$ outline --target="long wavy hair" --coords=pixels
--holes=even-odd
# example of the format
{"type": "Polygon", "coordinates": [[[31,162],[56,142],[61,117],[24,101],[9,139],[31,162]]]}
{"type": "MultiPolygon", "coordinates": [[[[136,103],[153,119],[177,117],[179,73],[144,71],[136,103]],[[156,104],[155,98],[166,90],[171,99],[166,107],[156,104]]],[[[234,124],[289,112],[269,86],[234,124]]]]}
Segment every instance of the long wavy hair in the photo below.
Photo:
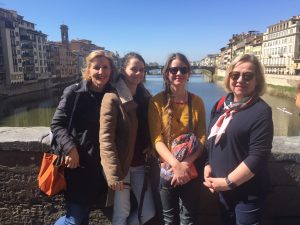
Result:
{"type": "Polygon", "coordinates": [[[188,69],[188,73],[190,74],[191,72],[191,66],[186,56],[181,53],[172,53],[168,58],[163,68],[163,76],[165,89],[164,87],[164,93],[166,101],[166,104],[164,108],[164,113],[166,113],[168,118],[167,126],[162,130],[162,134],[165,139],[167,142],[167,146],[170,148],[172,140],[172,123],[174,116],[174,107],[172,99],[172,93],[170,81],[168,77],[169,73],[169,69],[171,64],[173,60],[177,59],[184,63],[188,69]]]}

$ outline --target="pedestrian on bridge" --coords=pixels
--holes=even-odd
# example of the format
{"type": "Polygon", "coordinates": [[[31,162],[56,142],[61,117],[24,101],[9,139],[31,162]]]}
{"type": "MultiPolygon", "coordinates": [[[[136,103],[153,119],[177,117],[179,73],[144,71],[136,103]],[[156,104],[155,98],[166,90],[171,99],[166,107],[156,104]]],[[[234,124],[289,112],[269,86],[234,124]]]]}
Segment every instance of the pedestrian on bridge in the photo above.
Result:
{"type": "Polygon", "coordinates": [[[100,162],[99,147],[99,118],[101,102],[104,94],[112,88],[109,82],[116,70],[111,56],[105,52],[97,50],[90,53],[86,58],[85,68],[83,70],[83,80],[76,84],[70,86],[65,89],[58,106],[54,114],[51,125],[51,130],[57,144],[62,147],[63,153],[65,156],[65,177],[67,184],[67,188],[65,192],[66,208],[66,215],[61,217],[56,221],[55,225],[88,225],[91,206],[96,205],[105,205],[107,185],[100,162]]]}
{"type": "Polygon", "coordinates": [[[120,72],[114,81],[113,85],[115,90],[109,92],[104,95],[100,115],[100,149],[101,161],[108,184],[109,188],[108,200],[107,205],[113,205],[112,225],[140,225],[145,223],[155,216],[155,210],[149,178],[146,169],[146,162],[145,153],[150,147],[150,140],[147,117],[148,107],[148,103],[151,96],[143,84],[145,73],[145,62],[141,55],[131,52],[124,56],[120,72]],[[131,199],[135,199],[137,203],[137,207],[133,207],[131,199]]]}
{"type": "Polygon", "coordinates": [[[224,82],[228,95],[217,102],[212,110],[210,122],[208,130],[209,134],[206,143],[206,148],[208,157],[206,165],[204,169],[204,185],[212,192],[218,193],[223,225],[232,225],[241,224],[248,225],[253,224],[257,225],[262,224],[262,220],[265,210],[267,196],[270,186],[270,179],[267,168],[268,158],[271,152],[273,136],[273,130],[272,111],[269,105],[259,97],[264,94],[265,87],[265,80],[262,66],[255,55],[246,54],[236,58],[228,67],[224,82]]]}
{"type": "Polygon", "coordinates": [[[203,151],[206,130],[204,103],[200,97],[188,91],[186,87],[191,71],[191,66],[186,56],[180,53],[173,53],[167,60],[163,69],[163,74],[165,89],[156,95],[150,100],[148,117],[151,137],[153,146],[160,157],[161,166],[160,173],[160,195],[162,204],[164,224],[180,224],[184,225],[197,224],[202,224],[199,219],[200,209],[199,204],[201,203],[200,196],[201,181],[198,176],[199,170],[195,164],[203,151]]]}

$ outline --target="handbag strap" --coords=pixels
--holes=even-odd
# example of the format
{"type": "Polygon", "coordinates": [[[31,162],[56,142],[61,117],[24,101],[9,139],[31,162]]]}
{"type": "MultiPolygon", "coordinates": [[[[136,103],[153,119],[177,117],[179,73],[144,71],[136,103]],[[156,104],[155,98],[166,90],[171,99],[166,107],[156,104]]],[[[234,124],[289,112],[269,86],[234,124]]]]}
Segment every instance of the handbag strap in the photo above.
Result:
{"type": "MultiPolygon", "coordinates": [[[[72,110],[70,118],[68,125],[68,130],[67,128],[68,134],[71,134],[73,121],[74,119],[75,112],[77,107],[78,100],[80,95],[80,92],[76,92],[75,100],[74,101],[72,110]]],[[[63,148],[60,148],[58,160],[57,158],[57,161],[61,161],[61,157],[59,157],[63,155],[63,148]]],[[[53,137],[52,141],[54,139],[53,137]]]]}
{"type": "Polygon", "coordinates": [[[192,133],[193,132],[193,128],[192,115],[192,95],[189,91],[188,93],[188,106],[189,122],[189,133],[192,133]]]}
{"type": "Polygon", "coordinates": [[[68,126],[68,133],[70,134],[71,132],[74,115],[77,107],[78,100],[80,95],[80,92],[77,92],[75,98],[72,110],[71,115],[68,126]]]}

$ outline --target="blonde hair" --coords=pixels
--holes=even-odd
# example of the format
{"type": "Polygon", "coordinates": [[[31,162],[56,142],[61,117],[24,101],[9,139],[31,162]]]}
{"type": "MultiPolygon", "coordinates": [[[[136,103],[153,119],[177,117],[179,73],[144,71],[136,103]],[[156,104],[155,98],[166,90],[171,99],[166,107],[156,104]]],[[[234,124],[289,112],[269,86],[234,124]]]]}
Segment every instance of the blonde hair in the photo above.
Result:
{"type": "Polygon", "coordinates": [[[254,68],[254,73],[256,78],[256,82],[257,84],[255,89],[258,96],[262,96],[265,93],[266,85],[263,67],[256,56],[252,54],[245,54],[235,58],[231,63],[227,69],[225,78],[224,79],[224,86],[227,91],[230,92],[232,91],[230,87],[230,79],[229,75],[233,70],[237,64],[248,62],[252,63],[252,65],[254,68]]]}
{"type": "Polygon", "coordinates": [[[111,54],[102,50],[96,50],[91,52],[86,56],[85,61],[84,67],[82,69],[82,76],[84,80],[91,80],[90,73],[89,75],[89,71],[91,64],[91,63],[95,58],[99,57],[103,57],[107,59],[109,61],[111,69],[110,80],[114,78],[113,77],[116,72],[116,66],[115,66],[113,58],[111,54]]]}

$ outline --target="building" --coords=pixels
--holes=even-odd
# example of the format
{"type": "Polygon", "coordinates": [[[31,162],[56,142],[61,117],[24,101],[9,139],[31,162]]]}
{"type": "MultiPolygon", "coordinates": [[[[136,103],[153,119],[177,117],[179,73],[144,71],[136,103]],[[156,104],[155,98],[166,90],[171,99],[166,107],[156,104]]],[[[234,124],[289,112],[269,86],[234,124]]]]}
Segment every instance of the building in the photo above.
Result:
{"type": "Polygon", "coordinates": [[[75,40],[71,40],[70,45],[70,49],[72,52],[72,53],[76,55],[77,61],[77,70],[79,70],[79,72],[84,65],[84,60],[87,55],[92,51],[97,50],[104,50],[104,47],[101,47],[96,45],[92,43],[92,41],[84,39],[79,39],[75,40]]]}
{"type": "Polygon", "coordinates": [[[300,15],[290,18],[289,20],[281,21],[279,23],[269,26],[263,36],[262,54],[261,58],[264,65],[266,74],[289,75],[300,75],[300,15]]]}
{"type": "Polygon", "coordinates": [[[216,66],[217,59],[219,62],[219,54],[208,54],[206,57],[200,60],[200,66],[216,66]]]}
{"type": "Polygon", "coordinates": [[[80,73],[78,66],[78,55],[73,53],[70,47],[69,39],[68,34],[68,26],[64,24],[60,26],[61,32],[61,42],[49,42],[48,45],[49,65],[49,69],[52,73],[52,77],[63,78],[70,78],[76,76],[78,76],[80,73]]]}
{"type": "Polygon", "coordinates": [[[47,57],[47,35],[39,31],[35,30],[35,24],[31,22],[24,20],[22,16],[18,15],[16,11],[0,8],[0,85],[4,85],[6,87],[12,88],[21,84],[26,83],[38,82],[39,80],[48,79],[50,75],[48,68],[47,57]]]}

